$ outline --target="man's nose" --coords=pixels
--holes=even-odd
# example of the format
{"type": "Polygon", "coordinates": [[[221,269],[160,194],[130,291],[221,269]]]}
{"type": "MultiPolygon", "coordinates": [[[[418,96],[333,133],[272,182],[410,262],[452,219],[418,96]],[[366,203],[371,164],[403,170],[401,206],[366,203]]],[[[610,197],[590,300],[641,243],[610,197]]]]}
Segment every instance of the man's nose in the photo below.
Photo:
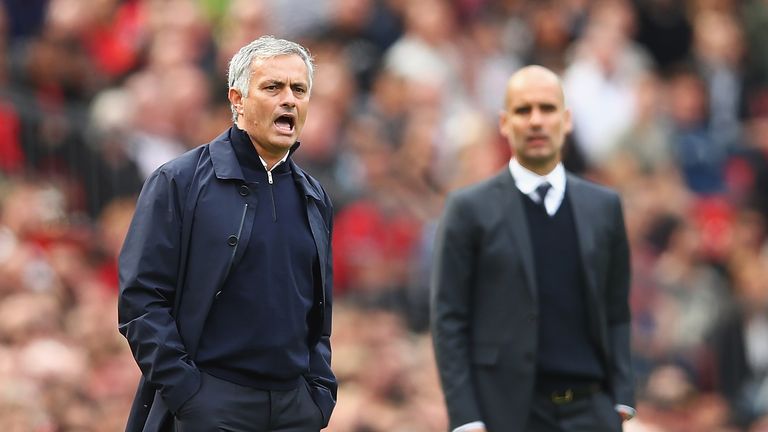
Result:
{"type": "Polygon", "coordinates": [[[280,102],[281,106],[290,107],[294,107],[296,104],[296,98],[292,90],[288,87],[285,87],[281,93],[281,100],[280,102]]]}
{"type": "Polygon", "coordinates": [[[537,108],[535,108],[531,111],[530,122],[532,126],[540,126],[542,121],[542,115],[541,111],[537,108]]]}

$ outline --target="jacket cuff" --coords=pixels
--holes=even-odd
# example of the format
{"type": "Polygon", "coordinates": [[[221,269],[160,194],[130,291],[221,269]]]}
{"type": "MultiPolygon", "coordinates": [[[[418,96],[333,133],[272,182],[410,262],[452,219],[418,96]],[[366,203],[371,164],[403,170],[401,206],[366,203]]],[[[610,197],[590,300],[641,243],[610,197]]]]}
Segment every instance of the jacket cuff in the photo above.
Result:
{"type": "Polygon", "coordinates": [[[192,370],[180,383],[171,387],[164,387],[161,391],[161,395],[170,412],[175,415],[182,406],[186,402],[199,390],[201,383],[201,378],[199,370],[192,370]]]}
{"type": "Polygon", "coordinates": [[[323,427],[327,426],[336,403],[330,391],[323,387],[309,382],[309,389],[313,400],[320,410],[323,416],[323,427]]]}

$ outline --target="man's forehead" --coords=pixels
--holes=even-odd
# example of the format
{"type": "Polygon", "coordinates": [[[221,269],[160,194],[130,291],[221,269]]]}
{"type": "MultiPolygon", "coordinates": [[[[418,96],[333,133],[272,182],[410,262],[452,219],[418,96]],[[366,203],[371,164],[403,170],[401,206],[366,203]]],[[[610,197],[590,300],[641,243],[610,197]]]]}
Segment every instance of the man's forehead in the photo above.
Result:
{"type": "Polygon", "coordinates": [[[546,104],[560,106],[564,106],[564,95],[562,89],[558,81],[551,81],[547,80],[539,81],[527,81],[522,79],[520,80],[510,80],[506,95],[508,104],[516,106],[519,105],[541,105],[546,104]]]}
{"type": "Polygon", "coordinates": [[[254,72],[260,71],[264,72],[281,70],[287,67],[296,67],[301,69],[302,73],[307,74],[308,72],[307,66],[301,57],[295,54],[286,54],[272,57],[254,59],[251,64],[251,70],[254,72]]]}

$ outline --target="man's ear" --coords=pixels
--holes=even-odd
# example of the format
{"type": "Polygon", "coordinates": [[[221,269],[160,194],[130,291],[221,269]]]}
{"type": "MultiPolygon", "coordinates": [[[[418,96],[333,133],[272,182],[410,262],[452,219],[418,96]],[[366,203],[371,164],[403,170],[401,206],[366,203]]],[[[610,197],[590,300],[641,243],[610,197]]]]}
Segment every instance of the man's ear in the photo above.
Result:
{"type": "Polygon", "coordinates": [[[502,109],[499,113],[499,120],[498,125],[500,134],[505,137],[508,137],[508,111],[502,109]]]}
{"type": "Polygon", "coordinates": [[[231,104],[235,109],[235,110],[239,116],[243,113],[243,108],[242,101],[243,97],[239,90],[233,88],[229,88],[228,93],[228,98],[231,104]]]}
{"type": "Polygon", "coordinates": [[[569,109],[565,109],[564,114],[564,130],[566,134],[572,132],[573,128],[573,120],[571,111],[569,109]]]}

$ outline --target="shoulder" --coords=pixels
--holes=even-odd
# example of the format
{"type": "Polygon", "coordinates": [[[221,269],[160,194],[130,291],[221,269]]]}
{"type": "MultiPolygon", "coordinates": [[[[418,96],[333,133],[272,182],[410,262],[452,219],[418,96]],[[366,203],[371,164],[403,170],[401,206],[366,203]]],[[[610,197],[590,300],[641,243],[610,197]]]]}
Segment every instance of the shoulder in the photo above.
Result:
{"type": "Polygon", "coordinates": [[[324,203],[330,207],[331,203],[330,197],[325,190],[322,185],[317,179],[307,172],[296,163],[290,159],[289,160],[296,179],[300,182],[305,189],[305,193],[324,203]]]}
{"type": "Polygon", "coordinates": [[[515,190],[514,182],[508,170],[503,170],[496,175],[480,182],[454,190],[447,196],[441,218],[446,225],[457,225],[466,227],[478,225],[486,225],[503,217],[503,212],[508,208],[504,204],[508,202],[505,195],[515,190]]]}
{"type": "Polygon", "coordinates": [[[213,170],[210,158],[210,142],[189,150],[177,157],[165,163],[159,167],[145,180],[141,194],[148,197],[168,195],[183,200],[191,189],[196,177],[200,178],[200,168],[213,170]]]}
{"type": "Polygon", "coordinates": [[[514,185],[514,181],[508,169],[505,168],[493,176],[489,178],[476,183],[459,188],[449,193],[448,198],[448,203],[461,203],[464,205],[477,205],[490,203],[489,199],[495,194],[498,189],[506,187],[510,185],[514,185]]]}
{"type": "Polygon", "coordinates": [[[152,173],[147,180],[147,182],[162,180],[175,185],[188,185],[193,179],[198,168],[204,160],[209,159],[209,144],[206,144],[190,150],[175,158],[163,164],[152,173]]]}
{"type": "Polygon", "coordinates": [[[619,194],[615,189],[609,187],[578,176],[572,173],[567,173],[567,187],[572,189],[573,192],[579,194],[579,196],[589,196],[597,199],[614,201],[620,199],[619,194]]]}

